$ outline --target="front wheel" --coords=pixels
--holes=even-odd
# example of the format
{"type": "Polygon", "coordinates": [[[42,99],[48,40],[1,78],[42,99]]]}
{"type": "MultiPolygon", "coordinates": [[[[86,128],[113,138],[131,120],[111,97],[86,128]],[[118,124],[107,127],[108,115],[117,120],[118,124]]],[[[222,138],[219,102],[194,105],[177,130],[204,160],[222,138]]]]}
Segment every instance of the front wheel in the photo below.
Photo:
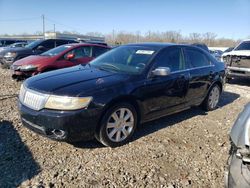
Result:
{"type": "Polygon", "coordinates": [[[137,113],[135,109],[131,104],[125,103],[122,103],[115,105],[108,110],[107,111],[103,117],[101,122],[100,129],[96,132],[96,137],[103,145],[111,147],[115,147],[120,146],[128,142],[128,141],[132,136],[136,128],[137,124],[137,113]]]}
{"type": "Polygon", "coordinates": [[[217,106],[220,98],[221,92],[221,88],[219,87],[220,86],[216,84],[212,86],[212,89],[211,87],[207,95],[207,96],[203,102],[202,107],[203,105],[203,109],[207,110],[205,111],[210,111],[215,109],[217,106]]]}

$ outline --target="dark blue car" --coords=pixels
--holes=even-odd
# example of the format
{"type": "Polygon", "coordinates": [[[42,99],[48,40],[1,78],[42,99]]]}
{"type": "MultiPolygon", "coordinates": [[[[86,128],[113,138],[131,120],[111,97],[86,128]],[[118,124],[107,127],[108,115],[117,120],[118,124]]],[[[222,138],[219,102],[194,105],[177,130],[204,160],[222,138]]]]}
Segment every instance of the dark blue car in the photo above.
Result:
{"type": "Polygon", "coordinates": [[[138,124],[156,119],[166,115],[187,109],[193,106],[202,105],[205,110],[212,110],[216,108],[222,91],[225,78],[225,68],[223,63],[218,62],[207,52],[197,47],[189,45],[166,44],[162,43],[144,43],[140,44],[131,44],[118,47],[100,56],[87,65],[81,65],[56,71],[46,73],[30,78],[23,83],[20,93],[19,100],[19,106],[21,117],[23,124],[34,131],[53,139],[70,142],[95,138],[103,144],[107,146],[114,147],[119,146],[127,142],[133,134],[138,124]]]}

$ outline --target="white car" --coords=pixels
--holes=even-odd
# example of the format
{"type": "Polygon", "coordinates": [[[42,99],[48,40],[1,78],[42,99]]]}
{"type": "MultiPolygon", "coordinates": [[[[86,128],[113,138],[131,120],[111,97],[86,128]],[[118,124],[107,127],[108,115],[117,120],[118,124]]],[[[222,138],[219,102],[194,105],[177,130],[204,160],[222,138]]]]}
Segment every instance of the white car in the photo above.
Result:
{"type": "Polygon", "coordinates": [[[250,77],[250,39],[243,41],[231,51],[222,54],[221,61],[225,62],[227,67],[227,76],[228,78],[237,77],[250,77]]]}
{"type": "Polygon", "coordinates": [[[228,78],[237,77],[250,77],[250,39],[243,41],[231,51],[222,54],[221,61],[225,62],[227,67],[227,76],[228,78]]]}

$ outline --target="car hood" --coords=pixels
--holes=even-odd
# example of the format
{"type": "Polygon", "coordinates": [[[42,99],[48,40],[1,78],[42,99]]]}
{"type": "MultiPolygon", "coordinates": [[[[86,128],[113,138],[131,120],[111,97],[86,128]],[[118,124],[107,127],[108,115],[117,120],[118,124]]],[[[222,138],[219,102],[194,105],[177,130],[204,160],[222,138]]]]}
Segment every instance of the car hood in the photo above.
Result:
{"type": "Polygon", "coordinates": [[[244,109],[239,115],[231,130],[230,135],[232,142],[238,147],[250,146],[250,109],[250,103],[248,103],[245,107],[244,109]]]}
{"type": "Polygon", "coordinates": [[[72,67],[58,70],[45,73],[32,77],[26,80],[24,84],[28,88],[39,92],[56,95],[79,96],[83,96],[90,95],[94,92],[95,94],[98,90],[126,82],[129,77],[129,75],[106,71],[95,68],[88,65],[84,66],[82,65],[72,67]]]}
{"type": "Polygon", "coordinates": [[[27,57],[16,61],[13,65],[19,66],[24,65],[30,65],[30,64],[34,65],[38,65],[46,63],[48,63],[54,60],[54,57],[46,56],[32,55],[27,57]]]}
{"type": "Polygon", "coordinates": [[[229,52],[223,53],[222,57],[223,56],[228,56],[226,55],[237,56],[250,56],[250,50],[234,50],[229,52]]]}

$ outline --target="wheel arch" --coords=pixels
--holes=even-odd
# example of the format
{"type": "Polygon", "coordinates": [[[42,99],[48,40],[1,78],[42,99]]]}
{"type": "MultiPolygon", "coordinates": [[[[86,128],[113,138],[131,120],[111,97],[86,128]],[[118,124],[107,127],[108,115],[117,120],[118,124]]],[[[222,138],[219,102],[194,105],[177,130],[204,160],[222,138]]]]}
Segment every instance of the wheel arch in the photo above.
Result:
{"type": "Polygon", "coordinates": [[[223,86],[222,81],[218,80],[217,80],[213,82],[210,86],[208,90],[209,92],[210,90],[214,85],[218,85],[220,87],[221,93],[223,90],[223,86]]]}
{"type": "Polygon", "coordinates": [[[99,129],[100,125],[100,121],[101,122],[104,115],[107,111],[109,109],[116,104],[121,103],[128,103],[132,105],[135,109],[137,113],[137,123],[139,123],[142,117],[142,106],[139,101],[140,100],[138,100],[133,96],[127,95],[123,95],[125,96],[122,96],[115,98],[106,104],[103,110],[99,120],[98,123],[97,129],[99,129]]]}

